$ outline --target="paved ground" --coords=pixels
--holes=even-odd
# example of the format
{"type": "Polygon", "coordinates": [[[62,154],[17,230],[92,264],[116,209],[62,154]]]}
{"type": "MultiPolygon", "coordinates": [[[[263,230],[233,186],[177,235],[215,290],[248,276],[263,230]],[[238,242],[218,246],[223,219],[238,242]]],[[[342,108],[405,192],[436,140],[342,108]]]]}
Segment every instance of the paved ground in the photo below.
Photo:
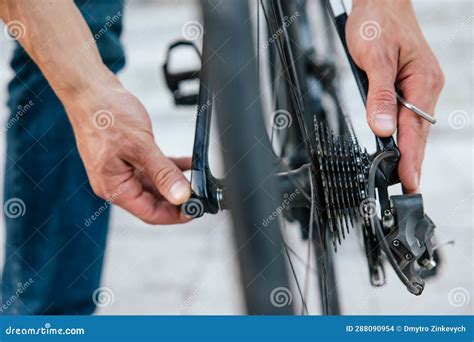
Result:
{"type": "MultiPolygon", "coordinates": [[[[348,314],[472,314],[473,263],[472,114],[473,67],[472,44],[473,7],[470,1],[432,1],[416,1],[415,5],[422,27],[446,74],[446,86],[438,108],[439,123],[433,129],[426,157],[422,186],[427,210],[437,224],[440,241],[456,240],[454,247],[443,247],[444,266],[438,279],[428,282],[424,296],[414,297],[406,292],[391,271],[388,275],[390,283],[382,289],[376,290],[369,287],[367,273],[359,242],[354,233],[346,242],[337,257],[340,285],[343,297],[344,310],[348,314]],[[454,118],[466,119],[466,125],[454,118]]],[[[107,250],[103,285],[113,290],[114,302],[98,311],[101,314],[234,314],[243,312],[230,223],[228,213],[205,217],[180,227],[151,227],[116,208],[113,214],[107,250]]],[[[124,41],[128,51],[128,65],[121,77],[126,86],[140,97],[152,116],[158,143],[170,155],[188,155],[192,148],[193,122],[192,110],[174,108],[158,70],[168,42],[179,37],[183,23],[197,18],[196,8],[187,2],[167,2],[160,8],[150,1],[144,2],[134,1],[127,10],[124,41]]],[[[9,45],[2,40],[0,58],[2,106],[5,102],[4,86],[10,75],[6,65],[10,52],[9,45]]],[[[346,104],[352,113],[363,113],[350,78],[344,80],[346,104]]],[[[362,140],[372,143],[361,114],[355,122],[362,134],[362,140]]],[[[214,153],[214,164],[219,167],[218,153],[214,153]]],[[[218,142],[214,140],[212,148],[218,152],[218,142]]]]}

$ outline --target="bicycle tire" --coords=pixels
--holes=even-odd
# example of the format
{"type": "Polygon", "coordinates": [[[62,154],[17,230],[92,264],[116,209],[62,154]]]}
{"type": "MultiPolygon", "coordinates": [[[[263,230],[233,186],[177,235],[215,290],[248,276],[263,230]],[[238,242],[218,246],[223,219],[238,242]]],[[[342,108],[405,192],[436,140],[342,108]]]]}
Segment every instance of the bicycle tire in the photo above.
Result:
{"type": "Polygon", "coordinates": [[[262,115],[262,108],[259,96],[256,62],[252,37],[251,25],[242,25],[242,18],[250,18],[248,3],[244,1],[207,1],[201,1],[205,26],[205,35],[203,51],[203,60],[212,65],[211,70],[210,81],[214,94],[214,104],[219,132],[226,132],[221,137],[221,143],[225,152],[223,156],[227,182],[226,187],[232,209],[231,212],[243,290],[248,314],[293,314],[293,308],[285,256],[282,249],[283,244],[280,223],[276,218],[264,226],[261,222],[267,217],[272,216],[279,204],[276,199],[278,187],[273,178],[268,176],[275,172],[274,156],[269,149],[268,139],[262,115]],[[206,56],[206,44],[219,48],[219,56],[206,56]]]}

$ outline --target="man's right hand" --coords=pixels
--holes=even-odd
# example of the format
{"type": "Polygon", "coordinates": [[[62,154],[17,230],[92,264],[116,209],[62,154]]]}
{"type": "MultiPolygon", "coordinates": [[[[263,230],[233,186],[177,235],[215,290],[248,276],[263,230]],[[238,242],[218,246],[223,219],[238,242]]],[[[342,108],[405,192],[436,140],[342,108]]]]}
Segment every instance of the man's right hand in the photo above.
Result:
{"type": "Polygon", "coordinates": [[[79,151],[85,166],[92,188],[97,195],[114,203],[150,224],[170,224],[186,222],[190,219],[181,214],[178,205],[184,203],[191,195],[190,185],[181,172],[191,168],[191,158],[175,158],[169,159],[164,155],[155,142],[148,113],[138,99],[123,88],[118,81],[115,85],[97,90],[90,88],[80,95],[63,101],[72,123],[79,151]]]}

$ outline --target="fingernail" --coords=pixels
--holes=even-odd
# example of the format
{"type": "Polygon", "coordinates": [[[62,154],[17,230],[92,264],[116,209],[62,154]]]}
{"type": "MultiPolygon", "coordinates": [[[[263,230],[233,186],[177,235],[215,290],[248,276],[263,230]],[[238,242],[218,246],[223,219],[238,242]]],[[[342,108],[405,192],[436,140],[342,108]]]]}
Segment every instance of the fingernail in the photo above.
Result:
{"type": "Polygon", "coordinates": [[[386,114],[377,114],[375,117],[375,126],[379,129],[383,131],[391,131],[395,129],[395,125],[394,118],[392,115],[386,114]]]}
{"type": "Polygon", "coordinates": [[[172,185],[170,189],[170,197],[177,203],[182,203],[186,201],[191,195],[191,190],[188,182],[183,181],[179,181],[172,185]]]}

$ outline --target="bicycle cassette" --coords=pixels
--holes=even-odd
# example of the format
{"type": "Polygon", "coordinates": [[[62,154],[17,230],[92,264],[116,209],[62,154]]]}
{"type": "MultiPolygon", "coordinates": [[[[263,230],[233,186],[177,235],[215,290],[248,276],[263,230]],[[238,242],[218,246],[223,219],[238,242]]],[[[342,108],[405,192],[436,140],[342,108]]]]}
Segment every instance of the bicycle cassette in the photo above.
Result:
{"type": "Polygon", "coordinates": [[[399,153],[396,145],[379,149],[374,155],[369,155],[366,150],[360,147],[354,134],[344,137],[337,137],[325,126],[320,124],[315,120],[315,130],[316,176],[324,189],[323,205],[317,209],[331,236],[334,248],[337,252],[337,247],[350,231],[352,227],[361,227],[364,239],[365,250],[368,260],[371,283],[376,286],[381,286],[386,282],[382,259],[382,251],[404,284],[411,293],[418,295],[423,291],[424,282],[420,276],[421,272],[432,269],[436,265],[433,258],[433,238],[435,225],[424,212],[421,194],[388,196],[388,187],[399,182],[397,171],[399,153]]]}

